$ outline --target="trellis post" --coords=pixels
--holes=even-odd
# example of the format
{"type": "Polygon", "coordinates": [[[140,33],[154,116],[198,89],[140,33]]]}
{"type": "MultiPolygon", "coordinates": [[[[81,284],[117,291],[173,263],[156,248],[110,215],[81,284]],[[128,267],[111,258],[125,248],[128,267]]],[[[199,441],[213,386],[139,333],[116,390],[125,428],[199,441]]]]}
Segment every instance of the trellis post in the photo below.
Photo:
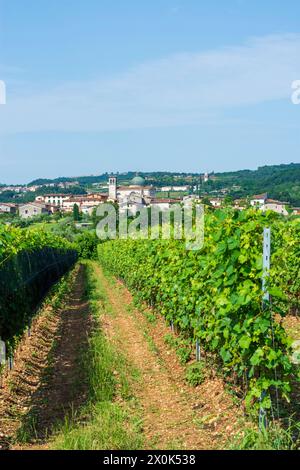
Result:
{"type": "MultiPolygon", "coordinates": [[[[270,295],[268,289],[268,278],[270,273],[271,261],[271,228],[264,228],[263,239],[263,265],[262,288],[263,295],[262,304],[263,309],[267,308],[270,300],[270,295]]],[[[266,410],[262,407],[262,402],[265,396],[265,392],[262,392],[260,399],[259,422],[259,427],[260,431],[267,428],[267,421],[266,410]]]]}
{"type": "Polygon", "coordinates": [[[1,369],[6,363],[6,347],[5,342],[1,340],[1,337],[0,339],[0,389],[2,386],[2,378],[1,369]]]}
{"type": "Polygon", "coordinates": [[[201,361],[201,352],[200,341],[198,337],[196,340],[196,361],[199,362],[201,361]]]}

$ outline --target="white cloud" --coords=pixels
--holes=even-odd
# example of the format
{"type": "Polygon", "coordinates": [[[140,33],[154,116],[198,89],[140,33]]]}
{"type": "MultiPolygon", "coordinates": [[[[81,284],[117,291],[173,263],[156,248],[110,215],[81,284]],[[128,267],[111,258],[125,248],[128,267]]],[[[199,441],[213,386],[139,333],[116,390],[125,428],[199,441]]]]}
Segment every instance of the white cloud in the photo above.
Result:
{"type": "Polygon", "coordinates": [[[43,93],[15,97],[9,95],[9,83],[7,87],[7,105],[0,110],[0,133],[42,131],[98,131],[182,125],[212,121],[226,109],[243,106],[249,106],[264,102],[290,98],[292,81],[300,78],[300,34],[291,34],[252,39],[242,46],[225,48],[199,53],[186,53],[174,55],[161,60],[147,62],[110,79],[101,79],[90,82],[67,83],[60,87],[43,93]]]}

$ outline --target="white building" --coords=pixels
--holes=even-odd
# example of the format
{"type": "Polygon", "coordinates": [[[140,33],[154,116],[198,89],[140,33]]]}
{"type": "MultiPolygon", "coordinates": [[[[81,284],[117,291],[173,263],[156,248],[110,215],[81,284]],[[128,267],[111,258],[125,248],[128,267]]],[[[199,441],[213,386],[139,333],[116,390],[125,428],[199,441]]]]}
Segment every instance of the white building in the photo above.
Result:
{"type": "Polygon", "coordinates": [[[17,210],[17,206],[16,204],[8,203],[0,203],[0,213],[4,213],[15,214],[17,210]]]}
{"type": "Polygon", "coordinates": [[[209,198],[210,202],[213,207],[218,208],[222,206],[224,199],[220,198],[209,198]]]}
{"type": "Polygon", "coordinates": [[[204,182],[208,182],[209,180],[209,175],[210,174],[206,173],[205,172],[203,180],[204,182]]]}
{"type": "Polygon", "coordinates": [[[256,207],[263,211],[270,210],[275,212],[279,214],[287,216],[288,214],[287,208],[288,204],[287,202],[282,202],[277,200],[269,199],[267,193],[264,193],[264,194],[253,196],[250,201],[250,203],[252,207],[256,207]]]}
{"type": "Polygon", "coordinates": [[[191,188],[188,186],[164,186],[166,187],[162,187],[161,190],[163,192],[168,192],[172,191],[177,192],[185,192],[189,190],[191,188]]]}
{"type": "Polygon", "coordinates": [[[63,212],[72,212],[75,205],[76,204],[82,213],[91,215],[94,209],[98,207],[101,204],[107,201],[108,196],[100,193],[96,193],[94,194],[90,194],[82,196],[73,196],[68,198],[64,200],[61,207],[63,212]]]}
{"type": "Polygon", "coordinates": [[[62,207],[64,202],[64,201],[68,200],[71,196],[72,195],[64,194],[55,194],[55,193],[42,196],[44,195],[37,196],[35,200],[38,202],[44,202],[45,204],[49,204],[58,206],[62,207]]]}
{"type": "Polygon", "coordinates": [[[180,199],[159,198],[154,198],[156,199],[151,200],[150,206],[158,208],[162,212],[171,208],[172,205],[182,203],[182,200],[180,199]]]}
{"type": "Polygon", "coordinates": [[[145,180],[137,175],[132,181],[130,186],[117,186],[117,178],[113,176],[109,178],[109,200],[115,202],[124,203],[130,197],[139,196],[143,198],[152,198],[156,196],[156,191],[154,187],[145,185],[145,180]]]}
{"type": "Polygon", "coordinates": [[[286,208],[288,204],[288,203],[278,201],[270,199],[267,199],[264,205],[264,210],[270,210],[275,212],[279,214],[285,215],[285,216],[289,215],[289,214],[286,208]]]}
{"type": "Polygon", "coordinates": [[[268,195],[267,193],[263,193],[263,194],[253,196],[250,201],[251,206],[254,207],[262,207],[264,206],[266,201],[268,197],[268,195]]]}

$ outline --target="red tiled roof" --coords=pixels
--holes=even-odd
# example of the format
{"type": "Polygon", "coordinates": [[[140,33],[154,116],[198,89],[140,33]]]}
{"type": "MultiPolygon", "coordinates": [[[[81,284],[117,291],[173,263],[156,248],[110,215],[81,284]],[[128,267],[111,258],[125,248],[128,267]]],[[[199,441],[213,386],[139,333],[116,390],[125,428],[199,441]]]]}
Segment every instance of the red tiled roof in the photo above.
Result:
{"type": "Polygon", "coordinates": [[[33,202],[28,202],[30,203],[25,203],[20,205],[19,207],[21,208],[22,207],[29,206],[33,206],[41,208],[46,208],[46,207],[45,203],[33,202]]]}
{"type": "Polygon", "coordinates": [[[256,195],[255,195],[251,197],[252,201],[254,199],[265,199],[263,200],[267,199],[268,195],[267,193],[262,193],[264,194],[256,195]]]}
{"type": "Polygon", "coordinates": [[[285,202],[271,199],[267,199],[266,202],[267,203],[282,205],[286,205],[289,203],[285,202]]]}
{"type": "Polygon", "coordinates": [[[153,198],[152,200],[151,198],[151,203],[175,203],[182,202],[182,200],[180,199],[163,198],[162,198],[153,198]]]}
{"type": "Polygon", "coordinates": [[[45,197],[68,197],[66,198],[73,196],[70,194],[66,194],[56,193],[52,193],[50,194],[46,194],[41,197],[47,198],[45,197]]]}

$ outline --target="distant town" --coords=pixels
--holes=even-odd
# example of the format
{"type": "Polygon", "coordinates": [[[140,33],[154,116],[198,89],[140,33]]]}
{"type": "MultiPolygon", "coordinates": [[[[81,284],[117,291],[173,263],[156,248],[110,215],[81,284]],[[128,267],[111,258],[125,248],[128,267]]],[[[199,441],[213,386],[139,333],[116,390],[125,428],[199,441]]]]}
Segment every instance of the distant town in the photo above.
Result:
{"type": "Polygon", "coordinates": [[[180,203],[188,204],[199,202],[216,209],[222,207],[231,206],[238,210],[243,210],[248,207],[255,207],[263,211],[271,210],[284,216],[300,215],[300,164],[283,165],[262,167],[255,171],[245,170],[240,172],[187,174],[181,173],[139,173],[131,172],[119,174],[111,174],[105,173],[99,176],[95,176],[72,178],[59,178],[55,180],[36,180],[27,185],[0,185],[0,215],[18,216],[23,219],[30,219],[34,217],[59,213],[73,213],[75,205],[79,213],[90,216],[100,203],[109,202],[118,204],[120,211],[129,209],[134,215],[142,207],[157,207],[161,210],[169,209],[173,204],[180,203]]]}

